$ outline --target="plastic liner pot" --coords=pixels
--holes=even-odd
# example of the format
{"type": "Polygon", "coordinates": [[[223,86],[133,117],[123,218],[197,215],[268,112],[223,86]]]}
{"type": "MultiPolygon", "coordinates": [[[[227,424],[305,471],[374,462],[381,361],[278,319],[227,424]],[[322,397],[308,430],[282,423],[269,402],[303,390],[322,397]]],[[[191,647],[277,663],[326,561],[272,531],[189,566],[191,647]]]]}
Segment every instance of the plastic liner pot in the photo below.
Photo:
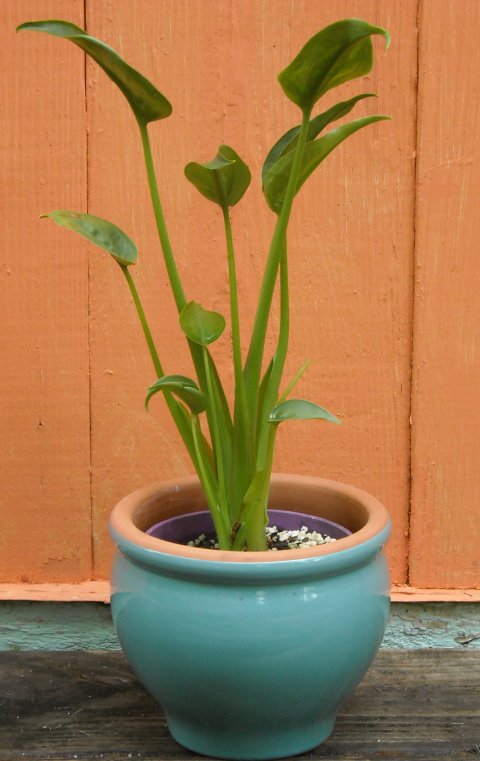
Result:
{"type": "Polygon", "coordinates": [[[186,546],[147,535],[144,531],[163,520],[206,508],[198,482],[192,477],[142,488],[122,500],[111,513],[111,532],[118,549],[112,575],[112,615],[121,646],[139,680],[164,708],[171,735],[181,744],[194,751],[219,758],[243,760],[280,758],[308,751],[323,742],[332,732],[338,707],[365,674],[381,642],[389,608],[389,577],[383,549],[390,532],[390,521],[383,505],[366,492],[340,483],[309,477],[275,475],[272,479],[270,507],[322,517],[349,529],[353,533],[333,543],[313,548],[255,553],[223,552],[186,546]]]}
{"type": "MultiPolygon", "coordinates": [[[[212,518],[209,511],[199,511],[165,519],[155,524],[146,531],[148,535],[169,541],[185,544],[190,540],[197,537],[203,533],[208,538],[214,538],[215,534],[212,518]]],[[[310,530],[322,534],[326,534],[336,540],[352,534],[350,530],[332,521],[298,512],[283,510],[268,510],[269,526],[275,525],[280,530],[299,530],[306,525],[310,530]]]]}

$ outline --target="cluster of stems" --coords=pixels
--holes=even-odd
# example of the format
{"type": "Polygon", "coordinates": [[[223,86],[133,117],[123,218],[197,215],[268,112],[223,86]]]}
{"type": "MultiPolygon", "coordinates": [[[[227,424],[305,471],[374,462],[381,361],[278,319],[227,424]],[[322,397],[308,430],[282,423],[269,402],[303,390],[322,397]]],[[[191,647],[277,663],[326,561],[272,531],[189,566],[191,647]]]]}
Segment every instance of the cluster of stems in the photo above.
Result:
{"type": "MultiPolygon", "coordinates": [[[[206,414],[210,443],[203,433],[198,415],[193,414],[169,391],[164,392],[167,405],[185,445],[202,485],[212,517],[220,549],[266,550],[266,514],[277,427],[269,418],[271,410],[279,400],[279,393],[287,352],[289,336],[289,312],[287,230],[307,136],[310,114],[308,110],[304,114],[293,163],[283,205],[276,222],[263,276],[251,339],[245,364],[242,357],[236,269],[232,229],[228,205],[222,208],[227,253],[230,296],[230,317],[235,389],[233,416],[230,411],[214,360],[208,348],[187,338],[200,389],[208,399],[206,414]],[[277,278],[280,282],[280,320],[276,351],[262,378],[264,350],[270,311],[277,278]]],[[[160,243],[177,311],[181,313],[187,303],[168,233],[159,193],[147,125],[138,119],[150,194],[160,243]]],[[[127,265],[122,265],[122,270],[127,281],[141,324],[157,378],[165,375],[134,281],[127,265]]],[[[283,395],[282,400],[293,387],[293,381],[283,395]]]]}

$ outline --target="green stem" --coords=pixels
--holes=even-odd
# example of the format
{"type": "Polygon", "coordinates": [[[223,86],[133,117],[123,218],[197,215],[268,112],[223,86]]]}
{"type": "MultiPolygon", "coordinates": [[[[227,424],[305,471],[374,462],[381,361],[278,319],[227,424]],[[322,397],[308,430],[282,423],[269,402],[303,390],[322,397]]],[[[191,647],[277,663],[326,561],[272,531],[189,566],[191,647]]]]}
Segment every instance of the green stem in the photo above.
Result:
{"type": "MultiPolygon", "coordinates": [[[[180,313],[186,303],[186,298],[181,283],[167,230],[159,194],[147,125],[140,120],[138,120],[152,204],[158,232],[169,279],[178,313],[180,313]]],[[[188,344],[197,375],[198,380],[201,390],[206,391],[206,379],[203,364],[203,360],[201,348],[189,339],[188,344]]],[[[220,382],[215,367],[215,375],[214,382],[218,393],[223,393],[223,389],[219,388],[220,382]]],[[[211,429],[211,421],[209,417],[209,426],[211,429]]]]}
{"type": "Polygon", "coordinates": [[[160,378],[164,375],[164,373],[152,336],[136,286],[127,266],[120,265],[130,290],[138,315],[145,337],[146,341],[152,360],[157,377],[160,378]]]}
{"type": "MultiPolygon", "coordinates": [[[[127,266],[120,265],[122,271],[125,277],[130,290],[143,331],[157,377],[163,377],[164,373],[145,314],[136,286],[127,266]]],[[[195,468],[198,473],[198,459],[190,432],[188,414],[169,392],[164,393],[167,405],[181,435],[195,468]]]]}
{"type": "Polygon", "coordinates": [[[158,233],[164,256],[168,275],[178,312],[180,312],[186,303],[186,298],[181,283],[174,257],[166,226],[159,194],[147,126],[144,122],[138,121],[141,137],[150,192],[158,233]]]}
{"type": "Polygon", "coordinates": [[[230,515],[234,521],[240,507],[241,501],[253,475],[253,441],[252,426],[249,418],[241,351],[241,342],[236,271],[232,231],[228,208],[224,207],[223,214],[227,249],[229,278],[231,327],[232,333],[232,347],[235,382],[235,395],[233,445],[233,456],[230,477],[229,504],[230,515]]]}
{"type": "Polygon", "coordinates": [[[245,394],[245,387],[243,375],[243,369],[241,353],[240,326],[239,320],[238,293],[232,231],[228,208],[223,208],[223,214],[227,247],[230,296],[230,303],[233,357],[235,380],[239,392],[245,394]]]}
{"type": "Polygon", "coordinates": [[[284,402],[297,384],[311,363],[311,359],[308,359],[301,367],[294,377],[287,385],[285,389],[279,398],[278,403],[284,402]]]}
{"type": "Polygon", "coordinates": [[[269,497],[271,476],[275,447],[275,442],[278,425],[269,423],[268,439],[265,453],[264,470],[264,477],[259,502],[256,513],[246,524],[246,541],[248,549],[266,549],[266,535],[265,528],[268,522],[267,519],[268,501],[269,497]]]}
{"type": "Polygon", "coordinates": [[[262,470],[266,465],[269,455],[269,445],[272,425],[269,421],[269,416],[272,408],[276,404],[287,355],[290,326],[287,245],[285,239],[283,247],[280,264],[280,324],[278,340],[272,369],[263,401],[257,451],[257,459],[256,466],[257,470],[262,470]]]}
{"type": "Polygon", "coordinates": [[[211,475],[207,469],[203,451],[201,447],[200,424],[197,416],[191,416],[191,431],[195,449],[198,459],[198,474],[207,502],[209,506],[220,549],[231,549],[230,529],[228,524],[225,523],[225,518],[218,499],[215,488],[216,484],[212,483],[211,475]]]}
{"type": "Polygon", "coordinates": [[[311,111],[306,109],[303,113],[302,122],[292,168],[286,190],[283,204],[274,231],[262,283],[254,324],[251,341],[244,372],[246,380],[248,405],[252,419],[255,413],[258,395],[258,390],[269,314],[284,241],[290,216],[307,138],[311,111]]]}
{"type": "Polygon", "coordinates": [[[212,442],[217,469],[217,476],[219,487],[219,497],[222,511],[224,515],[228,514],[228,508],[226,494],[224,466],[222,448],[222,439],[220,433],[220,429],[217,405],[217,397],[213,388],[208,352],[206,346],[202,346],[204,362],[204,366],[208,391],[209,403],[211,407],[212,437],[212,442]]]}

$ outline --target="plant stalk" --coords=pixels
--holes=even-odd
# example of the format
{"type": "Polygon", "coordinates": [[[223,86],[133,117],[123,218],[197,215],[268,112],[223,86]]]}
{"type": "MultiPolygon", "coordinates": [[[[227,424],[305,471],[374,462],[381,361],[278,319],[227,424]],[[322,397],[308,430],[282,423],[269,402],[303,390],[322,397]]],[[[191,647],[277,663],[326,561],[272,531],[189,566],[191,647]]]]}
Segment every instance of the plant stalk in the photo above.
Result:
{"type": "MultiPolygon", "coordinates": [[[[147,125],[140,120],[137,120],[139,126],[151,199],[159,237],[169,279],[178,313],[182,310],[186,303],[186,299],[180,279],[168,233],[161,204],[147,125]]],[[[201,347],[188,339],[188,344],[200,387],[205,393],[207,387],[201,347]]],[[[212,358],[210,357],[214,372],[213,382],[217,392],[224,400],[224,393],[212,358]]],[[[210,414],[207,414],[208,424],[211,432],[213,424],[210,414]]],[[[226,403],[223,408],[223,416],[227,417],[226,403]]],[[[225,442],[224,447],[228,447],[229,443],[225,442]]]]}
{"type": "Polygon", "coordinates": [[[259,383],[269,314],[284,241],[295,195],[305,146],[307,140],[311,109],[304,111],[292,168],[286,190],[283,204],[277,220],[270,247],[259,297],[251,340],[244,371],[246,380],[247,396],[250,415],[254,418],[256,410],[259,383]]]}
{"type": "Polygon", "coordinates": [[[261,470],[267,466],[269,453],[270,429],[273,425],[269,421],[270,412],[277,402],[279,390],[287,356],[290,328],[287,244],[285,238],[280,261],[280,324],[277,345],[270,377],[267,386],[263,402],[260,420],[260,428],[258,434],[256,469],[261,470]]]}
{"type": "Polygon", "coordinates": [[[217,405],[217,398],[214,392],[211,374],[208,351],[206,346],[202,346],[206,379],[207,383],[208,393],[212,424],[211,435],[215,461],[217,466],[218,493],[220,510],[223,520],[228,523],[228,504],[222,446],[222,442],[221,429],[219,419],[219,413],[217,405]]]}
{"type": "Polygon", "coordinates": [[[206,467],[206,462],[201,447],[201,431],[198,416],[191,416],[191,429],[194,446],[198,459],[198,467],[197,472],[209,506],[220,549],[231,549],[230,529],[228,525],[225,521],[225,516],[218,499],[218,495],[215,488],[218,484],[212,483],[213,480],[206,467]]]}
{"type": "MultiPolygon", "coordinates": [[[[154,368],[158,378],[164,377],[164,373],[145,314],[136,286],[127,266],[120,265],[122,271],[126,279],[144,334],[154,368]]],[[[165,392],[164,394],[167,405],[185,444],[195,468],[198,473],[198,461],[189,426],[188,418],[188,414],[184,408],[177,402],[171,393],[165,392]]]]}
{"type": "Polygon", "coordinates": [[[138,121],[140,130],[148,181],[153,208],[159,237],[164,257],[168,275],[178,312],[180,312],[186,303],[186,298],[181,283],[179,275],[165,222],[163,211],[160,199],[148,132],[148,128],[146,124],[138,121]]]}

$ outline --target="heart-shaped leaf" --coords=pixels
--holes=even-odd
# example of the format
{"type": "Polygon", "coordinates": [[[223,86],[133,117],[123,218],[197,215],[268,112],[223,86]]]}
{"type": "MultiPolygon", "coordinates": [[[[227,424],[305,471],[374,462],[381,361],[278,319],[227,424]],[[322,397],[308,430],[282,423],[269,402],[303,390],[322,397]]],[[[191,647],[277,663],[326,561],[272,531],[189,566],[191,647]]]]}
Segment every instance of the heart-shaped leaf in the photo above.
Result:
{"type": "Polygon", "coordinates": [[[70,40],[95,60],[124,94],[138,120],[144,124],[168,117],[172,111],[171,103],[141,74],[124,61],[114,50],[104,43],[89,35],[79,27],[69,22],[54,20],[46,20],[22,23],[16,31],[39,31],[70,40]]]}
{"type": "MultiPolygon", "coordinates": [[[[315,169],[329,154],[333,149],[348,137],[367,125],[391,118],[387,116],[376,115],[361,118],[343,125],[331,130],[315,140],[310,142],[305,145],[302,163],[296,190],[297,192],[315,169]]],[[[291,151],[283,156],[272,166],[265,179],[263,190],[268,204],[273,211],[278,214],[281,210],[294,158],[295,151],[291,151]]]]}
{"type": "Polygon", "coordinates": [[[277,424],[286,420],[297,419],[295,420],[318,419],[324,420],[338,424],[341,422],[338,418],[323,408],[311,402],[299,399],[290,399],[276,405],[272,410],[269,417],[271,423],[277,424]]]}
{"type": "MultiPolygon", "coordinates": [[[[348,114],[357,102],[368,97],[377,97],[372,93],[366,93],[354,97],[349,100],[338,103],[326,111],[318,115],[310,121],[307,136],[307,142],[314,140],[328,124],[348,114]]],[[[301,129],[301,125],[297,125],[286,132],[274,145],[269,152],[263,165],[261,177],[264,184],[267,175],[271,167],[275,164],[277,160],[290,151],[295,150],[298,140],[298,136],[301,129]]]]}
{"type": "Polygon", "coordinates": [[[209,162],[202,164],[194,162],[187,164],[184,171],[187,178],[204,197],[218,204],[225,209],[236,204],[242,198],[250,183],[251,175],[247,166],[233,149],[225,145],[221,145],[215,158],[209,162]]]}
{"type": "Polygon", "coordinates": [[[390,34],[381,27],[373,26],[360,19],[345,19],[326,27],[309,40],[290,64],[279,74],[278,79],[287,97],[305,111],[311,110],[316,101],[328,90],[343,83],[364,75],[370,71],[372,66],[372,44],[369,36],[376,34],[383,35],[388,48],[390,34]]]}
{"type": "Polygon", "coordinates": [[[136,262],[138,252],[134,243],[122,230],[112,223],[89,214],[63,210],[58,210],[41,216],[44,218],[51,218],[60,226],[74,231],[101,248],[109,252],[120,265],[129,266],[136,262]]]}
{"type": "Polygon", "coordinates": [[[200,390],[194,380],[182,375],[169,375],[157,379],[147,390],[145,406],[148,409],[149,400],[158,392],[171,392],[181,399],[189,408],[193,414],[198,414],[206,409],[207,403],[207,398],[200,390]]]}
{"type": "Polygon", "coordinates": [[[223,316],[217,312],[205,310],[201,305],[191,300],[182,310],[180,314],[180,325],[183,331],[187,336],[192,341],[203,346],[207,345],[218,339],[225,329],[225,320],[223,316]]]}

